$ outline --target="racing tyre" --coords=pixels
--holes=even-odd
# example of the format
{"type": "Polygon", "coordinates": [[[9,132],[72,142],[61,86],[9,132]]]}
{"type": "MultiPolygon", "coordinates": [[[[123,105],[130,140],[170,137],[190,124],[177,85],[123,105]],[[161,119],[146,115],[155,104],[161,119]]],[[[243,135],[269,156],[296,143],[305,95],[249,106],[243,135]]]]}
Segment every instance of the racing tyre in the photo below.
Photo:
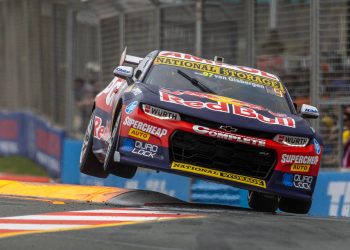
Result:
{"type": "Polygon", "coordinates": [[[134,176],[137,170],[137,167],[123,164],[114,161],[114,155],[117,148],[117,146],[119,142],[119,133],[120,127],[121,113],[120,111],[115,122],[115,125],[113,130],[112,135],[109,141],[109,144],[107,149],[106,156],[103,168],[108,172],[114,175],[121,177],[130,179],[134,176]]]}
{"type": "Polygon", "coordinates": [[[257,211],[266,212],[270,212],[274,213],[277,210],[278,206],[278,197],[274,196],[269,196],[262,193],[257,192],[253,191],[249,191],[248,198],[248,203],[249,207],[257,211]]]}
{"type": "Polygon", "coordinates": [[[312,204],[312,200],[303,200],[293,199],[289,198],[281,197],[279,204],[279,209],[284,212],[300,214],[307,214],[309,211],[312,204]]]}
{"type": "Polygon", "coordinates": [[[102,165],[93,153],[92,149],[93,143],[94,120],[95,117],[93,113],[92,113],[86,132],[84,136],[83,145],[81,150],[80,159],[80,172],[89,175],[101,178],[106,178],[109,174],[104,170],[102,165]]]}

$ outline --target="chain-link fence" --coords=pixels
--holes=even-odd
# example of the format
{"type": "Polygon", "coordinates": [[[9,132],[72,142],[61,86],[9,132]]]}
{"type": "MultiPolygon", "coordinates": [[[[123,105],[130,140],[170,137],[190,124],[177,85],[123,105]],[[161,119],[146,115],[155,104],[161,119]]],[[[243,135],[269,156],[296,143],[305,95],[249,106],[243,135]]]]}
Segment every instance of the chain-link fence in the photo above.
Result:
{"type": "Polygon", "coordinates": [[[215,0],[45,0],[0,0],[0,106],[4,109],[31,109],[66,127],[71,133],[80,134],[85,125],[94,93],[107,84],[112,78],[112,71],[118,63],[120,53],[126,45],[130,54],[142,56],[155,49],[171,50],[190,53],[207,58],[212,58],[216,55],[225,57],[227,63],[256,67],[277,74],[287,86],[297,104],[310,103],[318,106],[321,112],[321,116],[317,123],[313,124],[322,134],[325,145],[324,167],[340,167],[343,150],[349,135],[350,114],[348,110],[350,90],[350,2],[345,0],[215,0]]]}

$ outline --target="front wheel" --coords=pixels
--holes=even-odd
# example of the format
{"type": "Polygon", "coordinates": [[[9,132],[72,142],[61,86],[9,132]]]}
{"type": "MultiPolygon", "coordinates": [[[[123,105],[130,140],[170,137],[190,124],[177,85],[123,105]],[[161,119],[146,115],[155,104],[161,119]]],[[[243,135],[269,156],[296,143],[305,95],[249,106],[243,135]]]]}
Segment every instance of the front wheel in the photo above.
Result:
{"type": "Polygon", "coordinates": [[[137,170],[137,167],[133,166],[126,165],[118,162],[115,162],[114,157],[119,141],[120,122],[121,118],[121,112],[119,112],[119,113],[116,120],[111,137],[109,141],[103,168],[108,172],[114,175],[121,177],[130,179],[134,176],[137,170]]]}
{"type": "Polygon", "coordinates": [[[312,200],[301,200],[289,198],[281,197],[279,204],[279,209],[284,212],[300,214],[306,214],[308,213],[310,209],[312,204],[312,200]]]}
{"type": "Polygon", "coordinates": [[[248,203],[249,207],[255,210],[263,212],[270,212],[274,213],[277,210],[278,206],[278,197],[276,196],[272,196],[261,193],[254,191],[249,191],[248,196],[248,203]]]}
{"type": "Polygon", "coordinates": [[[109,174],[104,170],[102,165],[93,153],[92,149],[93,143],[93,133],[94,123],[95,117],[93,113],[92,113],[84,138],[80,156],[80,172],[89,175],[101,178],[106,178],[109,174]]]}

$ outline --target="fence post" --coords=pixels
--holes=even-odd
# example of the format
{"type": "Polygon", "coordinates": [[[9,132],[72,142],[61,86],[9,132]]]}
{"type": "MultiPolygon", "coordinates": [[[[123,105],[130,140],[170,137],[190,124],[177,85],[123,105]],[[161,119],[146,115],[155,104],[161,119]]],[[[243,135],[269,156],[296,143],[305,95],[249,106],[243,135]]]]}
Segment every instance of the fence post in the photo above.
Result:
{"type": "MultiPolygon", "coordinates": [[[[310,42],[310,58],[311,62],[310,73],[310,99],[311,105],[315,106],[319,108],[319,96],[320,92],[319,88],[320,84],[320,55],[319,26],[319,14],[320,4],[319,0],[310,1],[310,18],[311,16],[310,25],[310,35],[311,33],[310,42]]],[[[317,132],[319,129],[319,120],[312,120],[312,124],[317,132]]]]}
{"type": "Polygon", "coordinates": [[[119,29],[120,33],[119,31],[120,37],[120,49],[119,53],[122,53],[123,49],[124,51],[125,45],[125,14],[122,12],[120,12],[119,17],[119,29]]]}
{"type": "Polygon", "coordinates": [[[73,130],[73,119],[74,113],[73,115],[74,109],[74,95],[73,81],[74,51],[74,33],[75,35],[74,29],[76,12],[72,8],[68,8],[67,19],[66,42],[66,71],[65,94],[66,98],[65,109],[65,126],[69,132],[73,130]]]}
{"type": "Polygon", "coordinates": [[[196,26],[195,48],[196,56],[202,57],[202,32],[203,14],[203,0],[197,0],[196,3],[195,8],[196,26]]]}
{"type": "Polygon", "coordinates": [[[247,27],[246,40],[247,42],[246,47],[246,51],[247,55],[246,64],[250,67],[254,67],[256,63],[255,62],[255,0],[247,0],[245,1],[246,7],[247,27]]]}

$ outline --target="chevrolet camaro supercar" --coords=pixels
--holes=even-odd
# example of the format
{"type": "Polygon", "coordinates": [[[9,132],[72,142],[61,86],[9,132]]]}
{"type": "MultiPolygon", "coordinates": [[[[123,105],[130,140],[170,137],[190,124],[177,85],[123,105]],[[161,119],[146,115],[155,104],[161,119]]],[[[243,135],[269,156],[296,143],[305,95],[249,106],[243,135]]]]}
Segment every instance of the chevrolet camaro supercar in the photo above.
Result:
{"type": "Polygon", "coordinates": [[[153,51],[144,58],[126,55],[126,49],[121,56],[120,65],[114,71],[115,77],[107,87],[96,96],[91,117],[84,139],[80,160],[80,168],[83,173],[94,176],[104,178],[111,174],[127,178],[133,178],[138,166],[222,183],[249,190],[248,203],[251,208],[261,211],[275,211],[278,207],[281,211],[297,213],[308,213],[321,161],[322,141],[305,119],[318,118],[318,109],[304,103],[298,112],[286,89],[277,76],[256,69],[240,66],[235,66],[223,63],[223,57],[212,60],[199,58],[188,54],[166,51],[153,51]]]}

